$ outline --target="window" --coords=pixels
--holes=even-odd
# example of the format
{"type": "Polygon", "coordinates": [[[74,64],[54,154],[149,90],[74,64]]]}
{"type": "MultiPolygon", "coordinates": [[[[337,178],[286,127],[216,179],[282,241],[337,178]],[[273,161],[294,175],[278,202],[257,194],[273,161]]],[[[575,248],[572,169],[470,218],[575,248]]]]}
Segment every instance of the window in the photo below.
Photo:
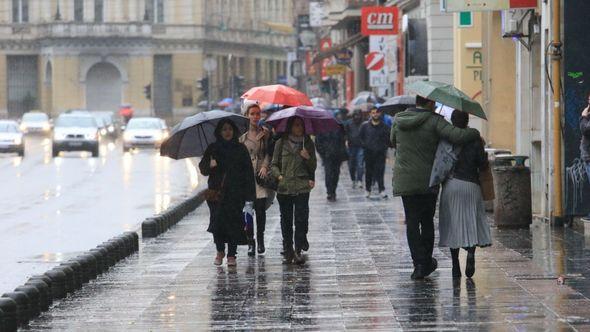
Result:
{"type": "Polygon", "coordinates": [[[74,20],[77,22],[82,22],[84,19],[84,5],[83,7],[84,0],[75,0],[74,3],[74,20]]]}
{"type": "Polygon", "coordinates": [[[164,23],[164,0],[145,0],[145,15],[144,19],[147,21],[157,23],[164,23]]]}
{"type": "Polygon", "coordinates": [[[99,23],[104,22],[104,1],[102,0],[95,0],[94,5],[94,12],[95,16],[94,17],[94,21],[99,23]]]}
{"type": "Polygon", "coordinates": [[[405,50],[405,76],[424,76],[428,75],[427,43],[427,36],[426,19],[408,19],[408,29],[405,35],[405,41],[406,45],[405,50]]]}
{"type": "Polygon", "coordinates": [[[29,21],[29,11],[28,0],[12,0],[12,22],[15,23],[25,23],[29,21]]]}

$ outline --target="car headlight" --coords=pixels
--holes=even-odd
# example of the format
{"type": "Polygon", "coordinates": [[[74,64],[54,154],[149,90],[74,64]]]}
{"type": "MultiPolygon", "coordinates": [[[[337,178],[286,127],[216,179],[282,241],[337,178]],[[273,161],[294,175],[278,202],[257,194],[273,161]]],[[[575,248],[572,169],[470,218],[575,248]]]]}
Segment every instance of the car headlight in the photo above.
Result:
{"type": "Polygon", "coordinates": [[[48,123],[44,123],[46,124],[43,124],[42,130],[45,131],[49,131],[51,127],[50,126],[48,123]]]}
{"type": "Polygon", "coordinates": [[[107,134],[107,130],[103,128],[103,129],[100,130],[101,135],[103,135],[103,136],[107,134]]]}
{"type": "Polygon", "coordinates": [[[14,140],[14,144],[17,145],[23,144],[22,143],[22,137],[16,137],[14,140]]]}
{"type": "Polygon", "coordinates": [[[132,133],[128,132],[125,132],[124,135],[124,140],[129,141],[127,140],[132,140],[133,138],[133,137],[132,133]]]}
{"type": "Polygon", "coordinates": [[[54,137],[53,135],[54,140],[62,140],[66,138],[66,134],[60,133],[54,133],[54,137]]]}
{"type": "Polygon", "coordinates": [[[108,126],[108,132],[112,133],[113,131],[114,133],[114,129],[115,129],[113,125],[109,125],[111,126],[108,126]]]}
{"type": "Polygon", "coordinates": [[[162,133],[157,132],[153,134],[155,135],[153,136],[156,141],[161,141],[162,139],[162,133]]]}
{"type": "Polygon", "coordinates": [[[94,132],[96,133],[91,133],[85,134],[85,139],[91,140],[99,138],[98,137],[98,132],[94,132]]]}
{"type": "Polygon", "coordinates": [[[27,127],[25,124],[21,124],[20,127],[21,131],[26,131],[27,127]]]}

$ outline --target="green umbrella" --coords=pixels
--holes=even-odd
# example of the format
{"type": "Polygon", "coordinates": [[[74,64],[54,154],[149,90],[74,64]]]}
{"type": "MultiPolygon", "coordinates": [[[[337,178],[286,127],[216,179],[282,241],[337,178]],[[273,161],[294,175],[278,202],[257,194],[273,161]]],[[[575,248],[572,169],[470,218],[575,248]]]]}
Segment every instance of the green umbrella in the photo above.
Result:
{"type": "Polygon", "coordinates": [[[433,81],[417,81],[408,86],[408,89],[425,98],[438,102],[442,104],[465,112],[481,118],[487,120],[487,118],[480,104],[452,85],[433,81]]]}

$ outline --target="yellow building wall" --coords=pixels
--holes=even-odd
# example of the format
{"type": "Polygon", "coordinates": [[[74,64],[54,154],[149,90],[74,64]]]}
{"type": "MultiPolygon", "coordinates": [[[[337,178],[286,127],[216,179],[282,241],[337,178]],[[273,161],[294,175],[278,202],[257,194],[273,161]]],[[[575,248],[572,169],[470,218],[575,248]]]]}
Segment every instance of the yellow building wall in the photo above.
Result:
{"type": "Polygon", "coordinates": [[[150,110],[151,106],[150,100],[146,99],[144,93],[144,87],[149,84],[153,84],[153,57],[149,54],[148,56],[134,57],[130,58],[128,62],[128,72],[129,80],[124,87],[123,103],[128,103],[132,105],[135,110],[150,110]]]}
{"type": "Polygon", "coordinates": [[[203,57],[202,53],[178,53],[180,54],[173,54],[172,75],[173,108],[177,108],[192,107],[190,106],[183,106],[183,98],[192,98],[194,107],[198,102],[201,92],[196,86],[196,80],[206,76],[202,68],[203,57]]]}
{"type": "Polygon", "coordinates": [[[84,108],[84,91],[80,84],[79,80],[80,62],[78,57],[72,56],[58,56],[53,58],[53,85],[52,106],[53,114],[55,115],[69,109],[80,108],[84,108]]]}
{"type": "Polygon", "coordinates": [[[7,112],[8,107],[7,94],[7,59],[6,55],[0,55],[0,78],[5,78],[0,80],[0,113],[7,112]]]}
{"type": "Polygon", "coordinates": [[[514,152],[516,147],[516,115],[515,111],[516,99],[516,60],[514,42],[509,38],[501,38],[501,16],[499,12],[483,13],[483,27],[484,45],[483,53],[484,61],[484,82],[483,95],[484,105],[488,118],[488,128],[485,136],[486,140],[493,148],[508,149],[514,152]]]}

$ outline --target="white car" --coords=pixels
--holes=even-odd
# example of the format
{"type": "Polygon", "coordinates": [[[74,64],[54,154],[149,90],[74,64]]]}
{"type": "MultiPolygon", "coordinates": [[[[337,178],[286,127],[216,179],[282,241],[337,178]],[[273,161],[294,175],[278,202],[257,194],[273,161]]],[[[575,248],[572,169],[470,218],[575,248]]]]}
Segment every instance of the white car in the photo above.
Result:
{"type": "Polygon", "coordinates": [[[0,123],[0,152],[16,152],[20,156],[24,156],[24,143],[23,134],[18,125],[16,121],[2,120],[0,123]]]}
{"type": "Polygon", "coordinates": [[[128,123],[124,131],[123,138],[123,151],[125,152],[135,147],[150,147],[159,148],[161,144],[168,136],[168,129],[162,119],[150,117],[141,117],[139,118],[132,118],[128,123]]]}
{"type": "Polygon", "coordinates": [[[51,123],[49,118],[47,114],[41,112],[35,111],[24,113],[20,122],[20,129],[24,134],[33,133],[37,133],[48,134],[51,130],[51,123]]]}
{"type": "Polygon", "coordinates": [[[79,113],[73,113],[69,114],[62,114],[56,119],[54,128],[52,148],[53,146],[52,154],[55,158],[62,151],[87,151],[91,152],[93,157],[99,157],[100,134],[98,125],[95,119],[92,115],[79,113]]]}

